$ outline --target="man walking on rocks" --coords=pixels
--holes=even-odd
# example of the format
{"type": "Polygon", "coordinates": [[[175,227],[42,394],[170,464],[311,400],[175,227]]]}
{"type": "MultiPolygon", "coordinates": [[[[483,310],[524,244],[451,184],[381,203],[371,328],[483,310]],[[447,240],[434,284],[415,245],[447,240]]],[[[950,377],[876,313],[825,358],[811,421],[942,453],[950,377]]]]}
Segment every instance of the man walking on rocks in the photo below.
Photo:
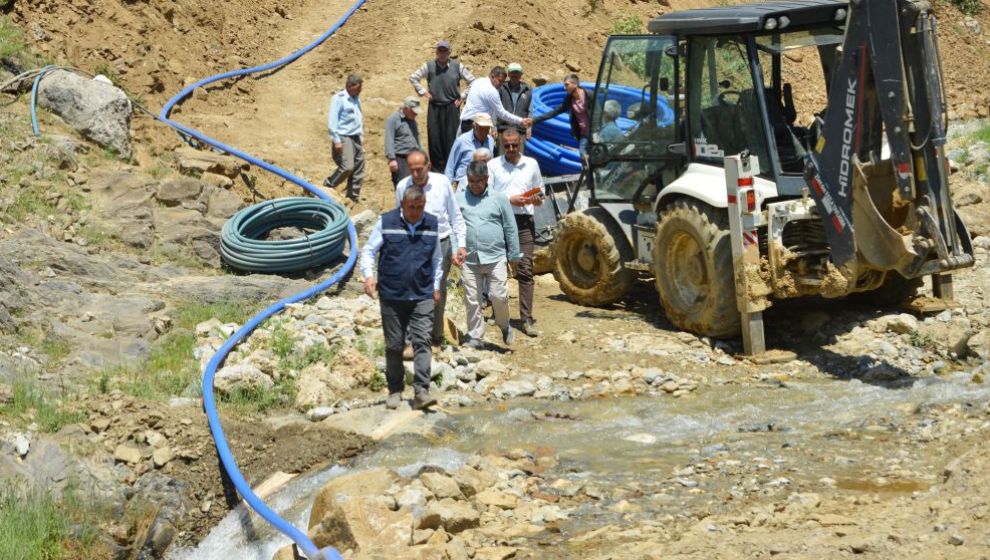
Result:
{"type": "Polygon", "coordinates": [[[534,290],[533,267],[533,258],[535,238],[534,206],[542,205],[543,180],[537,162],[532,158],[521,155],[521,134],[514,128],[508,128],[502,135],[501,143],[504,154],[490,161],[488,165],[493,191],[506,195],[514,210],[519,239],[519,246],[523,255],[516,269],[516,276],[519,287],[520,318],[523,324],[522,331],[529,336],[534,337],[539,334],[533,320],[532,311],[534,290]]]}
{"type": "Polygon", "coordinates": [[[428,198],[419,186],[409,186],[402,192],[401,207],[381,215],[361,252],[361,270],[365,279],[364,290],[369,297],[379,296],[385,342],[386,373],[389,395],[386,401],[387,408],[394,409],[400,405],[404,386],[403,348],[408,334],[414,350],[414,409],[425,409],[437,403],[429,391],[432,359],[430,341],[434,309],[441,299],[440,287],[443,276],[441,265],[441,246],[438,233],[439,223],[436,217],[424,211],[428,198]]]}
{"type": "Polygon", "coordinates": [[[483,284],[487,283],[488,293],[493,306],[495,322],[501,330],[504,344],[512,344],[514,336],[509,320],[507,277],[507,260],[517,264],[521,256],[514,213],[505,195],[488,188],[489,171],[486,162],[472,161],[466,170],[467,186],[457,192],[457,201],[467,225],[467,257],[462,270],[462,275],[467,321],[468,347],[481,348],[483,344],[485,322],[482,314],[483,284]]]}
{"type": "Polygon", "coordinates": [[[519,117],[506,110],[502,104],[499,89],[508,76],[504,67],[496,66],[491,69],[488,80],[481,79],[475,80],[470,86],[461,116],[461,132],[467,132],[472,128],[474,116],[479,113],[486,113],[492,117],[512,125],[527,128],[533,124],[533,119],[519,117]]]}
{"type": "Polygon", "coordinates": [[[459,85],[462,80],[470,85],[475,79],[474,75],[457,60],[450,59],[450,43],[442,39],[435,46],[436,59],[424,64],[410,75],[409,79],[418,95],[427,99],[429,103],[427,118],[427,127],[430,159],[439,171],[445,168],[448,156],[452,145],[458,133],[459,112],[462,101],[459,85]],[[423,88],[421,81],[425,77],[427,81],[427,88],[423,88]]]}
{"type": "Polygon", "coordinates": [[[363,79],[357,74],[350,74],[346,80],[345,89],[338,92],[331,99],[328,118],[328,128],[333,144],[332,156],[338,168],[323,181],[326,188],[333,189],[346,180],[347,184],[346,196],[354,202],[358,201],[365,174],[365,158],[363,144],[363,117],[359,98],[363,85],[363,79]]]}
{"type": "Polygon", "coordinates": [[[444,174],[452,183],[456,187],[463,185],[468,165],[472,161],[474,152],[478,149],[486,148],[491,152],[494,148],[494,141],[490,134],[493,119],[486,113],[479,113],[474,116],[473,129],[458,136],[451,150],[444,174]]]}
{"type": "Polygon", "coordinates": [[[451,185],[444,175],[430,172],[430,161],[424,152],[417,150],[410,153],[407,160],[411,175],[398,183],[396,190],[396,203],[401,206],[405,190],[416,186],[426,194],[426,211],[436,217],[442,257],[442,278],[439,302],[435,309],[432,338],[433,345],[439,345],[443,342],[444,316],[447,287],[447,279],[452,262],[460,267],[466,254],[465,244],[466,230],[463,218],[456,203],[451,185]],[[452,252],[452,246],[456,243],[457,250],[452,252]]]}
{"type": "Polygon", "coordinates": [[[416,118],[420,111],[420,100],[414,96],[407,96],[398,111],[389,115],[385,123],[385,152],[392,178],[393,187],[401,180],[410,175],[407,160],[408,155],[414,150],[421,150],[418,127],[416,118]]]}

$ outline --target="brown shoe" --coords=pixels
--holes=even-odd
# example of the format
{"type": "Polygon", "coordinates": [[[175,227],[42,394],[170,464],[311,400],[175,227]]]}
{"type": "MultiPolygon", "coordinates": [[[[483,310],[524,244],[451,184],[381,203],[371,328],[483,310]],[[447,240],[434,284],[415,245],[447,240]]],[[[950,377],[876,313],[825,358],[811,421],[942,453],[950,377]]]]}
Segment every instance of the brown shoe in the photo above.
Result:
{"type": "Polygon", "coordinates": [[[420,410],[424,410],[437,404],[437,399],[431,395],[429,391],[423,391],[416,393],[413,403],[413,408],[420,410]]]}
{"type": "Polygon", "coordinates": [[[409,361],[413,360],[414,356],[414,352],[411,344],[408,344],[404,347],[402,357],[404,361],[409,361]]]}

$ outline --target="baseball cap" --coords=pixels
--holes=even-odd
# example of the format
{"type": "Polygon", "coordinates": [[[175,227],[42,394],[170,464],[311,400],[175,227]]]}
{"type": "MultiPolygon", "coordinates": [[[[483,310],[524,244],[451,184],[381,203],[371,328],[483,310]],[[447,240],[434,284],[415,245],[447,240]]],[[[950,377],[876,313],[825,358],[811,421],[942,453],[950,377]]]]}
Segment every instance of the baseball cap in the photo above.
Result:
{"type": "Polygon", "coordinates": [[[512,72],[518,72],[522,73],[523,71],[522,65],[516,62],[511,62],[507,67],[507,72],[511,73],[512,72]]]}
{"type": "Polygon", "coordinates": [[[415,96],[410,95],[404,99],[403,106],[412,110],[418,115],[421,111],[421,104],[419,98],[415,96]]]}
{"type": "Polygon", "coordinates": [[[486,113],[477,113],[473,118],[473,123],[479,126],[489,127],[493,126],[493,122],[491,116],[486,113]]]}
{"type": "Polygon", "coordinates": [[[441,40],[436,43],[435,48],[438,49],[443,48],[449,50],[450,50],[450,43],[446,40],[441,40]]]}

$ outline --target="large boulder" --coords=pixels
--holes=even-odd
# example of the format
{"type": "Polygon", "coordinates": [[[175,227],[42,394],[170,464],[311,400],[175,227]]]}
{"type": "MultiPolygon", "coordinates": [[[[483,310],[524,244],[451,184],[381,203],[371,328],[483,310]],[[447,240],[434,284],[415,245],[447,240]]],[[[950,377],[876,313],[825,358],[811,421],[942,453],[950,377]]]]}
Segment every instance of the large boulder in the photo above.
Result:
{"type": "Polygon", "coordinates": [[[409,544],[413,516],[406,507],[395,511],[391,510],[392,503],[385,496],[389,488],[399,480],[391,470],[381,468],[342,476],[332,480],[323,487],[317,496],[310,514],[309,527],[315,544],[320,547],[332,545],[341,549],[352,549],[356,551],[403,548],[409,544]]]}
{"type": "Polygon", "coordinates": [[[111,148],[125,158],[130,159],[132,152],[129,127],[132,110],[131,103],[124,92],[111,84],[98,80],[88,79],[71,72],[60,70],[55,70],[45,75],[38,88],[38,101],[41,106],[55,113],[85,137],[103,147],[111,148]]]}

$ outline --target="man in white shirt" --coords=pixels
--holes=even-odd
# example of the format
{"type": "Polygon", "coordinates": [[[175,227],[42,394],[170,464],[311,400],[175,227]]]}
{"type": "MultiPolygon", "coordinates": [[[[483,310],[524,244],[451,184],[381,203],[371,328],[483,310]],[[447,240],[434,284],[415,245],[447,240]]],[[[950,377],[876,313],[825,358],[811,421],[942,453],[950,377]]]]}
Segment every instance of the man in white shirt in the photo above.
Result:
{"type": "Polygon", "coordinates": [[[518,125],[528,129],[532,124],[533,118],[522,118],[505,109],[502,103],[499,88],[508,76],[504,67],[496,66],[491,69],[488,80],[476,79],[470,85],[465,103],[460,116],[462,134],[472,129],[474,116],[479,113],[486,113],[497,120],[501,120],[513,125],[518,125]]]}
{"type": "Polygon", "coordinates": [[[523,323],[522,331],[530,337],[539,336],[532,315],[534,284],[532,269],[535,235],[534,207],[543,203],[542,193],[543,182],[538,163],[532,158],[521,155],[521,134],[514,128],[509,128],[502,133],[501,144],[504,154],[488,162],[490,183],[493,191],[505,194],[513,208],[519,237],[519,245],[523,256],[516,268],[516,276],[519,286],[520,317],[523,323]],[[540,189],[535,194],[527,194],[535,189],[540,189]]]}
{"type": "Polygon", "coordinates": [[[442,174],[430,172],[430,164],[428,156],[422,150],[413,150],[407,157],[407,164],[411,175],[399,182],[396,187],[396,207],[401,206],[403,195],[406,189],[412,185],[422,188],[426,196],[425,211],[438,219],[438,231],[443,259],[442,267],[443,271],[440,300],[435,309],[433,332],[433,345],[440,345],[443,341],[444,313],[447,291],[447,280],[452,262],[460,267],[466,257],[466,226],[457,203],[449,180],[442,174]],[[452,251],[452,240],[456,245],[456,251],[452,251]]]}

